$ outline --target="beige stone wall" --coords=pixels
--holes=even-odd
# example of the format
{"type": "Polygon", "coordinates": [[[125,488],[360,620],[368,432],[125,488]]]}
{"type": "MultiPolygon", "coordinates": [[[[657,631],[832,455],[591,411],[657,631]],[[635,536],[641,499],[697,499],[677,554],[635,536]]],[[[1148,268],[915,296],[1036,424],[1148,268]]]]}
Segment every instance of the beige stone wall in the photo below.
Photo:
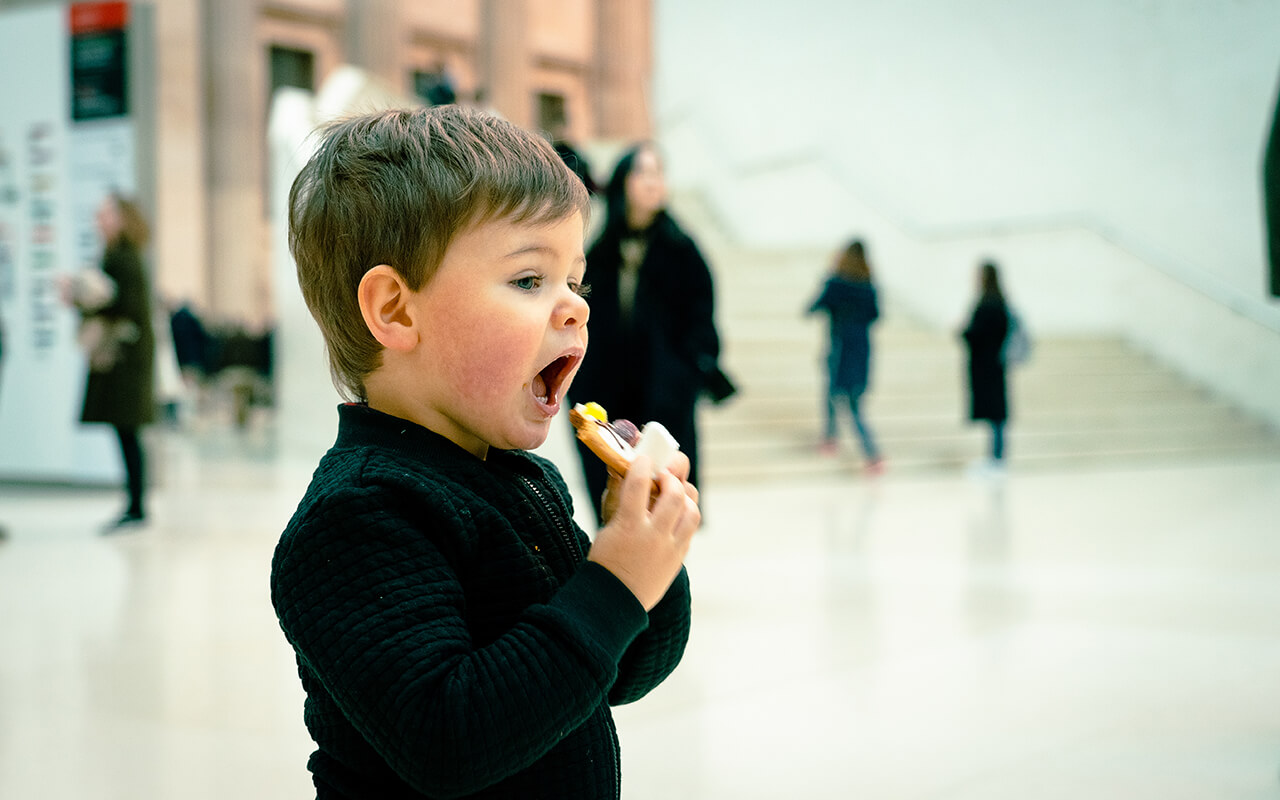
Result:
{"type": "Polygon", "coordinates": [[[651,77],[653,68],[652,51],[652,9],[650,4],[623,0],[599,0],[597,7],[597,40],[599,49],[595,61],[596,79],[595,92],[595,136],[613,139],[632,139],[648,137],[652,128],[651,77]]]}
{"type": "Polygon", "coordinates": [[[467,44],[474,43],[481,36],[480,17],[481,0],[408,0],[402,9],[405,26],[417,32],[424,32],[443,40],[467,44]]]}
{"type": "Polygon", "coordinates": [[[532,51],[540,58],[549,58],[585,65],[589,62],[595,52],[596,4],[593,0],[529,0],[529,38],[532,51]]]}
{"type": "Polygon", "coordinates": [[[637,138],[651,131],[648,103],[651,2],[643,0],[156,0],[158,87],[156,264],[158,289],[165,300],[187,300],[212,317],[254,326],[269,324],[272,317],[268,224],[264,196],[269,70],[268,51],[273,44],[312,52],[317,86],[341,63],[354,63],[376,73],[396,91],[411,93],[413,72],[445,63],[463,102],[470,102],[477,88],[487,89],[489,104],[515,123],[536,127],[538,93],[563,95],[572,139],[637,138]]]}
{"type": "MultiPolygon", "coordinates": [[[[316,13],[303,16],[282,14],[279,9],[272,9],[259,17],[255,33],[257,44],[257,58],[264,58],[268,47],[275,45],[310,51],[314,54],[317,80],[317,85],[323,82],[323,77],[343,62],[345,57],[343,39],[344,19],[341,13],[316,13]]],[[[324,3],[316,0],[311,5],[320,6],[341,5],[335,2],[324,3]]],[[[246,52],[245,57],[255,57],[255,54],[246,52]]]]}
{"type": "Polygon", "coordinates": [[[152,254],[156,272],[155,287],[159,298],[166,303],[188,302],[200,309],[210,302],[206,228],[207,204],[204,165],[205,132],[203,122],[204,95],[199,31],[201,22],[199,0],[168,0],[155,6],[156,49],[164,56],[163,67],[156,76],[156,214],[152,254]]]}
{"type": "MultiPolygon", "coordinates": [[[[316,17],[328,17],[339,18],[345,14],[347,6],[346,0],[261,0],[258,4],[262,13],[283,16],[316,17]]],[[[212,2],[226,2],[226,0],[212,0],[212,2]]]]}
{"type": "Polygon", "coordinates": [[[591,0],[531,0],[529,37],[533,58],[529,89],[532,93],[549,93],[562,95],[565,99],[566,115],[565,135],[572,141],[582,141],[595,136],[592,89],[595,76],[593,60],[597,49],[596,33],[597,27],[596,3],[591,0]]]}

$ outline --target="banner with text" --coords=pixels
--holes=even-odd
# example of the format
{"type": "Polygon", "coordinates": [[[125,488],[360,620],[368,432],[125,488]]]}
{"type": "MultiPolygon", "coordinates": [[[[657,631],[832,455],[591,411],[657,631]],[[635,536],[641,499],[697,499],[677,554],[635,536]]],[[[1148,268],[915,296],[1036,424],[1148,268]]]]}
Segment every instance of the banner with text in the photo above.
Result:
{"type": "Polygon", "coordinates": [[[0,12],[0,73],[22,78],[0,82],[0,228],[0,324],[3,328],[3,349],[0,353],[0,479],[76,483],[107,483],[119,480],[122,467],[112,431],[107,426],[79,424],[87,367],[76,341],[77,315],[59,302],[57,278],[99,263],[102,248],[93,219],[96,209],[108,191],[136,192],[136,137],[130,114],[128,60],[128,2],[100,2],[38,6],[0,12]]]}

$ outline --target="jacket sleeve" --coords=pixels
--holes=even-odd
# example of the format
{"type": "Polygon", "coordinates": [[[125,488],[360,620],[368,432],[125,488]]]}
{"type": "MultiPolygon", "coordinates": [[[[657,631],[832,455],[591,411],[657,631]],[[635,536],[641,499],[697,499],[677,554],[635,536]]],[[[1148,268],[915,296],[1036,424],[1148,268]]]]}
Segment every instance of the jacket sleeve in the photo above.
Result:
{"type": "Polygon", "coordinates": [[[826,310],[828,306],[828,297],[827,284],[824,283],[822,288],[818,294],[807,308],[806,313],[810,315],[826,310]]]}
{"type": "Polygon", "coordinates": [[[343,487],[328,498],[320,513],[295,525],[290,547],[279,550],[273,563],[272,598],[282,627],[297,652],[301,669],[313,675],[341,712],[403,780],[425,794],[443,797],[470,794],[531,764],[591,715],[615,683],[622,655],[649,622],[642,607],[620,582],[600,566],[585,563],[547,603],[530,606],[502,636],[482,647],[471,639],[463,614],[468,600],[450,559],[432,544],[432,528],[461,527],[463,509],[399,509],[388,491],[367,487],[343,487]]]}
{"type": "MultiPolygon", "coordinates": [[[[648,612],[648,624],[628,648],[619,665],[618,676],[608,695],[609,702],[615,706],[639,700],[668,677],[681,661],[690,634],[691,618],[691,600],[689,578],[686,569],[682,567],[663,599],[648,612]]],[[[546,477],[560,499],[566,518],[573,519],[573,500],[561,473],[549,462],[543,462],[546,477]]],[[[586,552],[590,547],[590,541],[581,529],[573,525],[586,552]]]]}
{"type": "Polygon", "coordinates": [[[666,595],[649,613],[649,627],[633,641],[621,663],[618,678],[609,694],[609,702],[614,705],[621,705],[639,700],[664,680],[678,665],[683,655],[690,633],[691,607],[688,573],[682,568],[666,595]]]}

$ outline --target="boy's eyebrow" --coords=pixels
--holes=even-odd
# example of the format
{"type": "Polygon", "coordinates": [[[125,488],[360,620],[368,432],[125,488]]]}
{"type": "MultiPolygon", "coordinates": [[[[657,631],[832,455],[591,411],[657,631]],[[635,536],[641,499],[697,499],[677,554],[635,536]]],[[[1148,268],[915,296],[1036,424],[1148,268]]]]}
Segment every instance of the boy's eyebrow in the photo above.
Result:
{"type": "MultiPolygon", "coordinates": [[[[553,248],[547,245],[533,244],[518,247],[504,256],[504,258],[509,259],[516,258],[528,254],[545,254],[553,252],[553,248]]],[[[585,263],[585,254],[580,254],[573,260],[577,263],[585,263]]]]}

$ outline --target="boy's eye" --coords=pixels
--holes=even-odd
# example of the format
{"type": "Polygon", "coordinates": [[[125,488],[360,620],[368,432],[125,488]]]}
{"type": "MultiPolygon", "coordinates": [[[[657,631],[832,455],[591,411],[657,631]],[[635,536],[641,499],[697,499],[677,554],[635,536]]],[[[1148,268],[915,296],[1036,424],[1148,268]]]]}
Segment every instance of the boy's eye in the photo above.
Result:
{"type": "Polygon", "coordinates": [[[585,283],[571,282],[570,285],[571,290],[579,296],[579,297],[586,298],[590,295],[591,287],[585,283]]]}
{"type": "Polygon", "coordinates": [[[512,285],[522,290],[530,291],[538,288],[541,284],[541,276],[531,275],[512,280],[512,285]]]}

